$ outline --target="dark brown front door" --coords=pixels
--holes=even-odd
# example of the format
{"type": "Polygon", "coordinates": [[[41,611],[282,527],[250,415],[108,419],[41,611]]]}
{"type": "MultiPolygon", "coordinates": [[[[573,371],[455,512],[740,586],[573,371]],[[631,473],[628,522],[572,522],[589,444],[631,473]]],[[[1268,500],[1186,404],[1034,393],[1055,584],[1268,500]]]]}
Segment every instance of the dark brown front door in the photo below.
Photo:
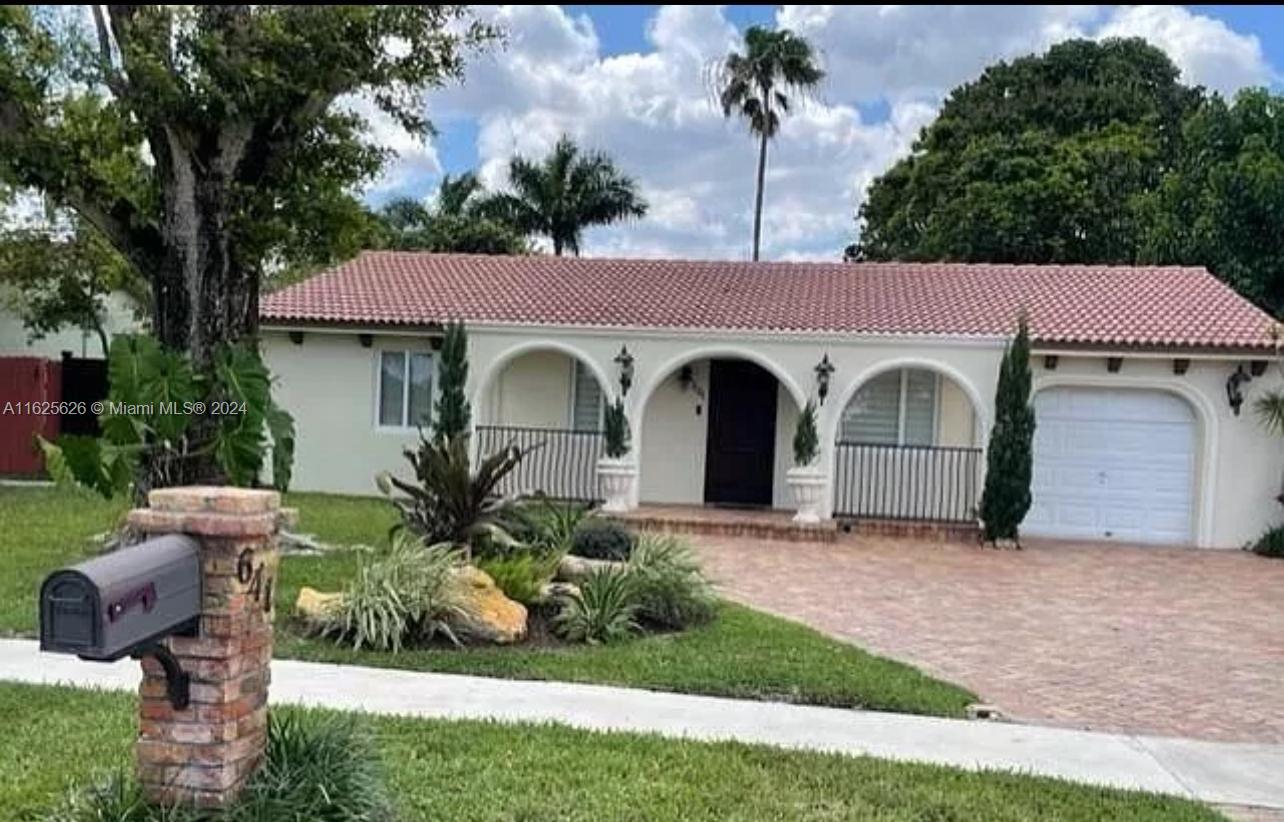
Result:
{"type": "Polygon", "coordinates": [[[777,395],[777,382],[774,376],[754,363],[738,360],[711,360],[710,365],[710,386],[705,485],[705,502],[710,503],[769,506],[772,502],[777,395]]]}

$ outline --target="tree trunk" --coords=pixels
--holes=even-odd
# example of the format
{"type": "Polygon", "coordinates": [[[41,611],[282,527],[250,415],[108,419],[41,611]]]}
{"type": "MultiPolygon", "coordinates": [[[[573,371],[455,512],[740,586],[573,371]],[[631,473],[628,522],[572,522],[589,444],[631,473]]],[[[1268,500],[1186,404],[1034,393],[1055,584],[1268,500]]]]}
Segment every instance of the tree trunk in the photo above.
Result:
{"type": "Polygon", "coordinates": [[[552,236],[555,256],[559,257],[563,255],[563,242],[558,236],[552,236]]]}
{"type": "MultiPolygon", "coordinates": [[[[259,276],[238,260],[229,245],[234,173],[243,153],[248,131],[229,126],[214,134],[190,135],[167,129],[164,146],[153,152],[164,183],[162,190],[164,223],[161,227],[164,252],[163,263],[153,277],[152,316],[154,334],[165,348],[187,354],[198,371],[208,371],[221,345],[252,337],[257,333],[259,276]]],[[[145,459],[139,483],[147,488],[196,483],[224,484],[226,478],[207,448],[218,419],[208,415],[191,420],[188,431],[190,453],[158,450],[145,459]]]]}
{"type": "Polygon", "coordinates": [[[761,225],[768,140],[768,135],[764,131],[760,138],[760,148],[757,169],[757,178],[754,217],[752,258],[755,262],[759,260],[760,250],[761,225]]]}

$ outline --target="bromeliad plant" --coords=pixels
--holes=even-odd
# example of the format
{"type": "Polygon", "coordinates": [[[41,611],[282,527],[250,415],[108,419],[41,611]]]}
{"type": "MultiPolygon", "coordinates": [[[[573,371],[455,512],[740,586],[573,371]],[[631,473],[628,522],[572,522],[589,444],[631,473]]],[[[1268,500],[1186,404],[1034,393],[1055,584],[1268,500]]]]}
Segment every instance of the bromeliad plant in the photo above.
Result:
{"type": "Polygon", "coordinates": [[[464,433],[445,438],[430,437],[421,432],[419,448],[405,449],[403,453],[414,469],[414,481],[401,480],[384,471],[378,478],[379,488],[399,510],[402,518],[400,526],[422,538],[426,544],[448,543],[457,546],[469,560],[475,547],[491,545],[507,549],[517,544],[508,531],[514,520],[517,497],[504,495],[499,489],[502,482],[519,464],[529,451],[511,445],[482,459],[474,471],[470,465],[468,433],[464,433]]]}
{"type": "Polygon", "coordinates": [[[102,437],[62,435],[55,443],[38,437],[48,472],[57,482],[83,485],[108,498],[127,492],[132,485],[137,496],[143,496],[150,488],[167,486],[181,478],[190,482],[196,465],[199,480],[246,486],[256,482],[264,466],[264,453],[270,450],[273,485],[283,491],[290,482],[295,435],[293,417],[272,402],[270,374],[253,344],[225,345],[218,349],[208,367],[200,368],[186,355],[165,349],[149,334],[116,335],[108,356],[109,393],[100,418],[102,437]]]}

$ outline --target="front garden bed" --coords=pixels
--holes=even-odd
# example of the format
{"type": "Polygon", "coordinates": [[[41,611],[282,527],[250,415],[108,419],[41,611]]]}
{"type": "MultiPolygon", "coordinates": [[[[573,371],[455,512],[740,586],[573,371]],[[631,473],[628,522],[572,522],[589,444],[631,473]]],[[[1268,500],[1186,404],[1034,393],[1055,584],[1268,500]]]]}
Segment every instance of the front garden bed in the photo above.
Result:
{"type": "MultiPolygon", "coordinates": [[[[877,657],[798,624],[727,602],[720,603],[715,621],[682,632],[654,633],[615,644],[591,646],[538,638],[518,646],[457,648],[441,644],[393,653],[363,649],[303,635],[289,613],[303,585],[326,591],[340,591],[356,571],[359,551],[335,550],[321,554],[288,556],[283,559],[278,597],[276,657],[518,679],[556,680],[648,688],[678,692],[960,717],[974,697],[965,690],[932,678],[907,665],[877,657]]],[[[0,555],[13,571],[0,580],[0,632],[31,637],[35,631],[35,592],[42,576],[57,565],[80,559],[92,550],[87,538],[113,528],[126,504],[105,502],[90,494],[54,488],[0,488],[0,555]]],[[[383,542],[398,517],[385,500],[298,493],[287,495],[286,504],[299,508],[302,529],[335,546],[383,542]]]]}
{"type": "MultiPolygon", "coordinates": [[[[1174,798],[1081,786],[1053,779],[965,772],[953,769],[727,743],[705,743],[631,734],[602,734],[561,727],[366,717],[360,720],[372,734],[389,793],[403,820],[559,819],[571,822],[608,819],[693,820],[963,819],[1012,820],[1214,820],[1222,817],[1199,804],[1174,798]]],[[[0,819],[46,819],[71,785],[83,787],[129,771],[135,718],[133,695],[0,683],[0,718],[7,732],[0,739],[0,819]]],[[[279,715],[307,717],[315,713],[278,708],[279,715]]]]}

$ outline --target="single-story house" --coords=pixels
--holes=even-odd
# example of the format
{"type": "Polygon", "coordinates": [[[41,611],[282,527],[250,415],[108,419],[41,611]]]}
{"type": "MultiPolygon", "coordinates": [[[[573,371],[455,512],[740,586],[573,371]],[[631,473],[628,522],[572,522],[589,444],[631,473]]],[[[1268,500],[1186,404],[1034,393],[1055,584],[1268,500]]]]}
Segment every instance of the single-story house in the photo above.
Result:
{"type": "Polygon", "coordinates": [[[1274,321],[1202,268],[906,263],[776,263],[483,256],[371,252],[262,299],[262,344],[282,401],[297,420],[296,487],[306,490],[372,493],[377,472],[406,470],[401,454],[430,408],[443,322],[467,323],[476,448],[490,450],[509,442],[542,445],[524,463],[515,482],[567,498],[595,498],[603,403],[622,397],[630,426],[636,475],[627,504],[737,505],[790,509],[791,442],[800,410],[810,398],[818,402],[819,472],[826,484],[821,516],[857,520],[965,521],[976,517],[1000,361],[1022,311],[1030,321],[1037,424],[1033,499],[1023,534],[1236,548],[1279,520],[1284,439],[1265,430],[1252,410],[1255,395],[1283,386],[1274,321]]]}

